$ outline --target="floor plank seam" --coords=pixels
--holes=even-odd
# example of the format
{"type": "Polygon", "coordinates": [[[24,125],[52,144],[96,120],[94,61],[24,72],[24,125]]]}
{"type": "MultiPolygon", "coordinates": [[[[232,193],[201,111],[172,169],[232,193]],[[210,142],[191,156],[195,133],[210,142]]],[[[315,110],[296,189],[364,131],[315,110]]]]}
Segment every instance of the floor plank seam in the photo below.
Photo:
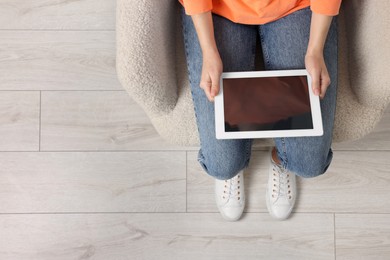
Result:
{"type": "Polygon", "coordinates": [[[185,165],[186,183],[185,181],[186,185],[185,187],[186,191],[186,214],[188,211],[188,154],[186,150],[185,155],[185,165]]]}
{"type": "Polygon", "coordinates": [[[336,244],[336,219],[335,215],[337,214],[333,213],[333,219],[334,235],[334,258],[335,260],[337,259],[336,244]]]}
{"type": "MultiPolygon", "coordinates": [[[[182,211],[174,212],[170,211],[164,212],[144,212],[140,211],[138,212],[16,212],[4,213],[0,213],[0,215],[51,215],[49,214],[56,215],[70,215],[75,214],[73,215],[84,214],[221,214],[217,211],[209,212],[180,212],[182,211]]],[[[330,215],[333,213],[294,213],[294,215],[330,215]]],[[[269,214],[269,213],[265,211],[263,212],[244,212],[244,215],[249,214],[255,214],[264,215],[269,214]]]]}
{"type": "Polygon", "coordinates": [[[40,90],[39,95],[40,95],[39,100],[40,107],[39,108],[39,141],[38,146],[39,144],[38,150],[41,151],[41,121],[42,105],[42,93],[40,90]]]}

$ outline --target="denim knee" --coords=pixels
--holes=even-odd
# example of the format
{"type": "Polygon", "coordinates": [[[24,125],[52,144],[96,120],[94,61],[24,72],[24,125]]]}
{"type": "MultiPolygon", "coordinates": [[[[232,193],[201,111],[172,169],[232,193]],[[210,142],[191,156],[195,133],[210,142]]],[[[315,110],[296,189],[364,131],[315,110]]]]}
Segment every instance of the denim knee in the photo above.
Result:
{"type": "Polygon", "coordinates": [[[292,168],[290,171],[294,172],[297,176],[304,178],[313,178],[321,175],[324,174],[323,168],[318,165],[316,166],[311,165],[313,166],[308,167],[304,167],[297,169],[292,168]]]}
{"type": "Polygon", "coordinates": [[[316,177],[322,175],[326,172],[329,167],[333,157],[333,151],[330,149],[324,160],[324,156],[307,156],[303,153],[295,158],[290,158],[287,164],[287,170],[294,172],[298,176],[305,178],[311,178],[316,177]],[[307,159],[310,158],[310,160],[307,159]]]}
{"type": "Polygon", "coordinates": [[[225,158],[220,158],[217,156],[210,157],[204,156],[200,149],[198,156],[198,161],[207,174],[217,179],[222,180],[226,180],[232,178],[238,174],[238,172],[245,168],[249,163],[249,157],[247,158],[235,156],[231,156],[229,159],[225,158]]]}

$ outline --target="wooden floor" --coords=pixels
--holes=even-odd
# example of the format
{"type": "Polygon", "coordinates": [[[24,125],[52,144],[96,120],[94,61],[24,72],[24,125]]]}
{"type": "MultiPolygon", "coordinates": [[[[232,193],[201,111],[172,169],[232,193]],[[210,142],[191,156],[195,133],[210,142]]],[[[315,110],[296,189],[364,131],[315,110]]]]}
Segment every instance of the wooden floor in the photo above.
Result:
{"type": "Polygon", "coordinates": [[[0,0],[0,259],[182,259],[390,259],[390,107],[374,132],[361,140],[334,145],[334,160],[327,174],[310,180],[299,180],[299,199],[292,217],[286,221],[274,221],[267,212],[264,198],[268,160],[266,150],[255,149],[246,178],[248,202],[243,218],[236,222],[226,222],[220,216],[214,203],[213,190],[213,179],[204,173],[196,160],[198,147],[178,147],[168,144],[160,138],[139,106],[131,99],[118,82],[115,70],[115,0],[89,0],[67,1],[43,0],[0,0]]]}

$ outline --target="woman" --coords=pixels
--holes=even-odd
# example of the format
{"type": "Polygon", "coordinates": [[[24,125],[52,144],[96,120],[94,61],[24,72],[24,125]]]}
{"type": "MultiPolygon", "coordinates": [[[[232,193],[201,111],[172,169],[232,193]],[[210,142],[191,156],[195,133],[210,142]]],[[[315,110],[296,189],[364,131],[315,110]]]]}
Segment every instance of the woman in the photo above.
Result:
{"type": "Polygon", "coordinates": [[[306,137],[274,138],[275,146],[270,153],[269,179],[266,194],[267,209],[274,218],[282,220],[288,218],[296,201],[297,194],[295,176],[314,177],[325,173],[331,162],[333,154],[331,146],[336,100],[337,76],[337,22],[336,17],[342,0],[179,0],[182,5],[182,22],[188,71],[201,145],[198,156],[198,160],[205,171],[215,178],[215,199],[221,215],[227,220],[234,221],[239,219],[244,209],[245,204],[244,181],[243,174],[250,161],[252,139],[220,140],[215,139],[214,98],[219,93],[219,80],[222,72],[255,70],[255,54],[257,33],[259,35],[266,70],[299,69],[306,68],[312,78],[313,93],[319,96],[323,119],[324,135],[319,137],[306,137]]]}

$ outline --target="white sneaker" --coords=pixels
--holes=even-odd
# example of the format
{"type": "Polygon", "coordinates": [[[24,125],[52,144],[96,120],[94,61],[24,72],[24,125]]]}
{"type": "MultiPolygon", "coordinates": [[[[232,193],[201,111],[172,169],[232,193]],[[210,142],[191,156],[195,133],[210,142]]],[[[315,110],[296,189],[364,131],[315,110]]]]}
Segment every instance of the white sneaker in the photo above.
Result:
{"type": "Polygon", "coordinates": [[[269,170],[269,175],[268,184],[266,192],[266,198],[267,208],[271,216],[277,219],[282,220],[287,219],[291,212],[294,206],[296,199],[297,190],[296,189],[296,177],[294,173],[290,172],[282,167],[282,166],[275,163],[272,157],[272,150],[271,148],[270,159],[271,164],[269,170]]]}
{"type": "Polygon", "coordinates": [[[241,216],[243,212],[245,204],[244,181],[243,170],[241,170],[236,176],[230,179],[226,180],[220,180],[216,179],[215,184],[215,197],[217,206],[221,214],[224,219],[230,221],[234,221],[238,220],[241,216]]]}

